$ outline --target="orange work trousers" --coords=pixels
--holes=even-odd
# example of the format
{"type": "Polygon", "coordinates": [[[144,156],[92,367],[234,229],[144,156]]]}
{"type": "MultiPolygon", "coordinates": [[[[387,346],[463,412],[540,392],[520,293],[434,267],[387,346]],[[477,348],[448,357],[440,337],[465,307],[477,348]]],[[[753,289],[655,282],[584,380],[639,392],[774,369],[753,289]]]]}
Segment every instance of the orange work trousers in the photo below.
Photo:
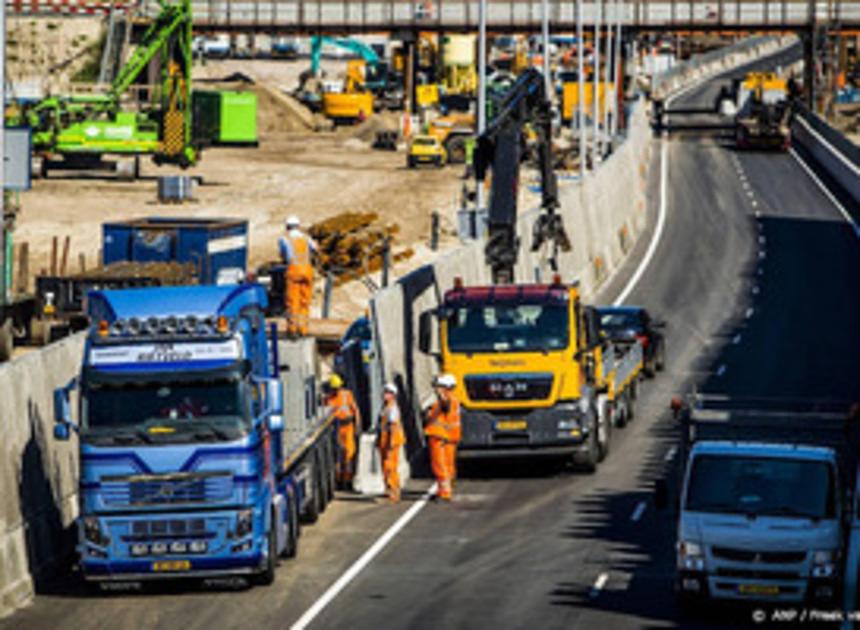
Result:
{"type": "Polygon", "coordinates": [[[353,480],[354,472],[354,465],[356,452],[355,435],[355,426],[353,421],[338,424],[337,438],[338,448],[338,456],[336,470],[337,481],[341,483],[348,483],[353,480]]]}
{"type": "Polygon", "coordinates": [[[456,478],[456,444],[435,436],[427,436],[432,471],[437,481],[437,495],[441,498],[446,499],[450,499],[452,495],[453,480],[456,478]]]}
{"type": "Polygon", "coordinates": [[[395,502],[400,500],[399,456],[400,452],[400,447],[392,448],[380,449],[380,454],[382,462],[382,470],[389,499],[395,502]]]}
{"type": "Polygon", "coordinates": [[[287,313],[287,334],[298,336],[307,335],[309,322],[313,288],[313,268],[309,265],[290,265],[287,270],[287,278],[285,300],[285,305],[287,313]]]}

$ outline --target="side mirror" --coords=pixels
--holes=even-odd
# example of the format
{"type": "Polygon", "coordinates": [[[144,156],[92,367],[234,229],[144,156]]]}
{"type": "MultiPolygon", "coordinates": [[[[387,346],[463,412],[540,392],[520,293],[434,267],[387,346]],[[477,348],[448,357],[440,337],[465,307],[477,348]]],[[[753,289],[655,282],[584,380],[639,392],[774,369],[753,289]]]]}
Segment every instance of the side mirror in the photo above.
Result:
{"type": "Polygon", "coordinates": [[[280,414],[283,410],[283,387],[282,383],[279,379],[269,378],[264,381],[265,403],[265,411],[270,414],[280,414]]]}
{"type": "Polygon", "coordinates": [[[71,407],[69,397],[69,390],[65,387],[61,387],[54,390],[54,418],[56,423],[59,424],[68,425],[71,421],[71,407]]]}
{"type": "Polygon", "coordinates": [[[432,351],[432,332],[434,321],[434,313],[431,309],[421,313],[419,317],[418,346],[420,351],[424,354],[430,354],[432,351]]]}
{"type": "Polygon", "coordinates": [[[53,435],[55,439],[59,441],[68,441],[70,438],[70,428],[68,423],[58,423],[54,425],[53,435]]]}
{"type": "Polygon", "coordinates": [[[654,503],[657,510],[662,511],[668,508],[669,500],[669,496],[668,485],[665,479],[661,478],[656,480],[654,484],[654,503]]]}

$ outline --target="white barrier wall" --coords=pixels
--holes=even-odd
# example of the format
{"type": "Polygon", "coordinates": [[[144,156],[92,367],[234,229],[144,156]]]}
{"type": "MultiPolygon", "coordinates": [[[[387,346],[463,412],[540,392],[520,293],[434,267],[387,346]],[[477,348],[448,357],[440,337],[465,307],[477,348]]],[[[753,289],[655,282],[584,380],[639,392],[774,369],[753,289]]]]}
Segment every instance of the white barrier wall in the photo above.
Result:
{"type": "Polygon", "coordinates": [[[78,483],[76,437],[64,443],[53,440],[53,390],[69,381],[80,369],[83,335],[77,335],[39,351],[32,352],[0,367],[0,415],[3,439],[0,443],[0,617],[30,599],[39,579],[48,575],[70,550],[74,535],[72,525],[77,513],[76,495],[78,483]]]}

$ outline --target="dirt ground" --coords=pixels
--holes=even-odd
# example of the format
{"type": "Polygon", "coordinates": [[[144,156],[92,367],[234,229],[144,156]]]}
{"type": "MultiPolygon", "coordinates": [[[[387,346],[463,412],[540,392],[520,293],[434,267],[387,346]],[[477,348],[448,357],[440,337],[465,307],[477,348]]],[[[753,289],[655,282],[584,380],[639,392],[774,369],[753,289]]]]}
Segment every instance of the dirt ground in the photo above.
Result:
{"type": "MultiPolygon", "coordinates": [[[[99,258],[102,223],[146,216],[220,217],[248,219],[250,226],[250,268],[275,258],[285,218],[294,213],[308,224],[348,210],[379,213],[381,223],[396,223],[400,229],[395,241],[395,251],[414,246],[417,256],[399,270],[420,264],[430,253],[420,245],[429,239],[431,212],[441,211],[448,244],[454,244],[455,213],[461,186],[462,167],[412,170],[405,168],[405,153],[371,150],[369,142],[377,125],[396,125],[396,115],[365,122],[364,127],[341,127],[332,132],[294,131],[302,128],[281,105],[261,92],[259,119],[259,148],[215,148],[206,150],[198,166],[184,173],[202,177],[202,184],[194,188],[195,201],[181,205],[167,205],[157,202],[157,176],[181,173],[172,167],[156,167],[144,159],[141,179],[135,182],[119,182],[110,175],[51,173],[50,179],[34,181],[33,189],[21,195],[21,208],[14,237],[16,243],[29,243],[31,274],[48,267],[52,237],[70,237],[70,269],[76,269],[80,253],[85,255],[89,267],[99,258]]],[[[278,87],[291,87],[308,62],[301,60],[295,62],[209,61],[199,74],[210,77],[224,77],[237,70],[278,87]]],[[[345,288],[336,292],[335,299],[353,293],[356,305],[366,301],[367,289],[361,291],[345,288]]],[[[348,315],[354,313],[350,305],[343,305],[348,315]]]]}

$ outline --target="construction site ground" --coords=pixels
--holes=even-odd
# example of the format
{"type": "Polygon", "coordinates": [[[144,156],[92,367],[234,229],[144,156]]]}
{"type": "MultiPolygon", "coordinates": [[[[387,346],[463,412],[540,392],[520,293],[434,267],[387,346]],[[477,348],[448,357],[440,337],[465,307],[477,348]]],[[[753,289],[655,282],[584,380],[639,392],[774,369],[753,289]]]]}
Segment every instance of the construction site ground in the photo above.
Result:
{"type": "MultiPolygon", "coordinates": [[[[259,95],[259,148],[215,148],[206,150],[199,165],[184,172],[170,167],[156,167],[144,158],[141,180],[122,183],[109,174],[61,173],[34,182],[32,190],[20,195],[21,210],[14,235],[15,243],[29,243],[31,275],[48,268],[53,237],[71,239],[68,271],[77,271],[79,254],[85,254],[88,267],[98,261],[102,223],[146,216],[236,217],[250,221],[250,268],[275,259],[286,216],[296,214],[306,225],[346,211],[377,212],[381,224],[396,223],[399,227],[394,246],[395,252],[412,247],[416,255],[397,265],[396,273],[421,264],[433,257],[428,248],[432,212],[437,209],[442,215],[442,247],[454,244],[455,211],[461,188],[462,167],[452,166],[441,169],[406,169],[405,153],[373,150],[369,147],[379,127],[397,127],[398,113],[384,113],[357,126],[319,132],[307,130],[302,117],[284,103],[281,90],[294,88],[300,72],[308,67],[307,59],[294,61],[211,61],[195,69],[200,78],[222,78],[239,71],[256,81],[243,89],[254,89],[259,95]],[[202,184],[194,188],[194,201],[177,206],[157,202],[157,176],[182,173],[202,177],[202,184]]],[[[350,317],[366,305],[368,291],[361,283],[353,282],[335,290],[333,315],[350,317]]],[[[335,75],[343,64],[327,60],[325,68],[335,75]]]]}

